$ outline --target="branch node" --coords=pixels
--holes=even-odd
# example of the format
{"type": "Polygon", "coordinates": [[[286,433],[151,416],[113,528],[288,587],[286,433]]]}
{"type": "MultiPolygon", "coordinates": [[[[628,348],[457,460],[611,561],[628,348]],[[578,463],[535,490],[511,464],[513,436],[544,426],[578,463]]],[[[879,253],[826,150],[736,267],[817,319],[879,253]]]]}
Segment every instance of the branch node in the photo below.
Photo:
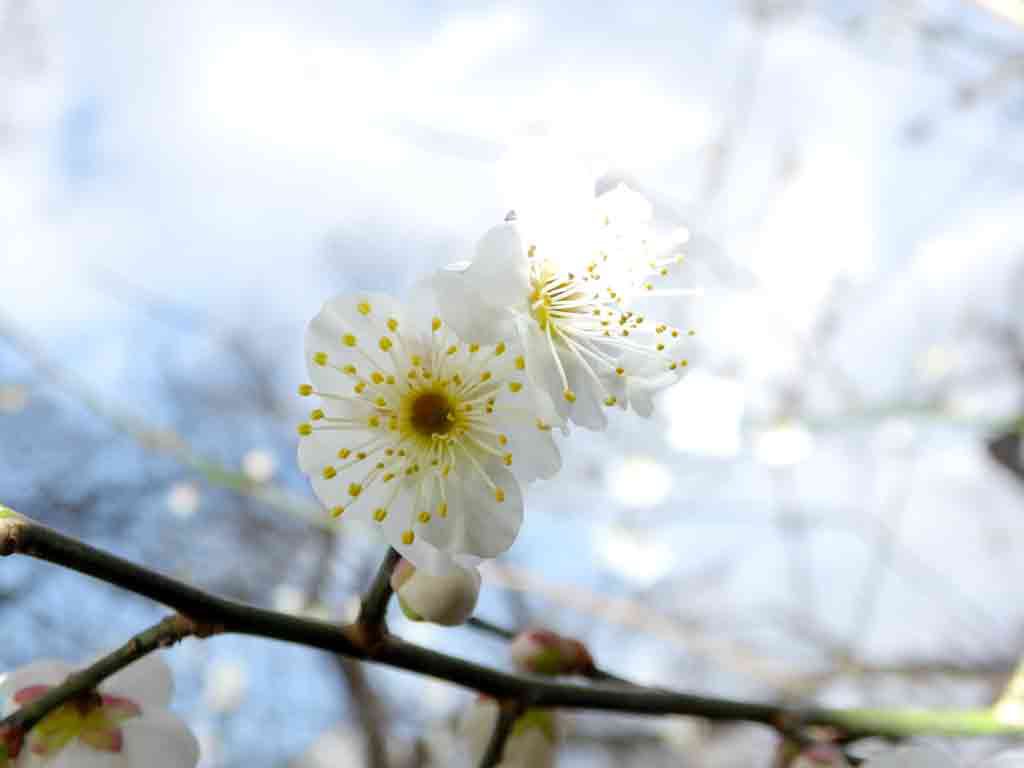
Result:
{"type": "Polygon", "coordinates": [[[0,513],[9,513],[10,517],[0,514],[0,556],[7,556],[19,552],[21,541],[21,534],[25,526],[24,518],[5,507],[0,506],[0,513]]]}

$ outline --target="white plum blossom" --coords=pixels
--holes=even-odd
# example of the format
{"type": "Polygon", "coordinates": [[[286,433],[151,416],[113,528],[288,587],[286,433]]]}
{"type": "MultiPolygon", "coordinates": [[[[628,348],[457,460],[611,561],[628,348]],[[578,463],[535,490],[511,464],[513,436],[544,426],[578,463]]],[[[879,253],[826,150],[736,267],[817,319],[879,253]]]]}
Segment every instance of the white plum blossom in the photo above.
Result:
{"type": "MultiPolygon", "coordinates": [[[[16,759],[11,762],[15,768],[129,768],[136,766],[151,768],[193,768],[199,759],[198,741],[183,721],[167,709],[172,689],[172,678],[167,665],[155,654],[150,654],[107,679],[92,693],[65,703],[48,715],[29,732],[16,759]]],[[[77,670],[61,661],[45,660],[31,663],[8,674],[0,685],[0,698],[5,716],[43,695],[77,670]]]]}
{"type": "Polygon", "coordinates": [[[479,597],[481,578],[477,568],[457,566],[444,575],[435,575],[416,568],[409,561],[402,559],[392,573],[391,583],[404,614],[413,621],[426,621],[447,626],[461,625],[471,616],[479,597]]]}
{"type": "MultiPolygon", "coordinates": [[[[927,746],[915,746],[902,748],[878,754],[868,759],[864,764],[864,768],[962,768],[961,764],[946,752],[938,748],[927,746]]],[[[973,768],[1024,768],[1024,751],[1003,752],[978,764],[973,768]]]]}
{"type": "Polygon", "coordinates": [[[448,573],[457,563],[500,555],[514,542],[522,521],[524,507],[519,483],[553,475],[560,468],[560,457],[551,435],[552,423],[536,410],[523,369],[526,361],[503,341],[485,346],[459,341],[438,316],[401,306],[394,298],[378,294],[351,294],[332,299],[312,321],[306,335],[306,357],[311,383],[298,388],[302,396],[318,395],[320,403],[299,427],[298,464],[310,478],[317,496],[334,516],[370,527],[414,565],[436,574],[448,573]]]}
{"type": "MultiPolygon", "coordinates": [[[[498,768],[553,768],[557,751],[557,725],[554,714],[548,710],[532,709],[527,711],[516,720],[507,739],[498,768]]],[[[465,712],[459,724],[459,730],[469,755],[468,765],[477,766],[485,753],[497,722],[499,709],[497,702],[492,698],[481,697],[465,712]]]]}
{"type": "Polygon", "coordinates": [[[607,423],[605,407],[631,408],[645,417],[653,411],[652,395],[679,380],[688,364],[685,354],[686,340],[693,332],[682,331],[645,314],[635,306],[639,298],[690,293],[658,286],[682,259],[679,240],[663,243],[651,234],[651,207],[645,198],[622,184],[590,201],[586,226],[566,225],[572,238],[531,228],[529,220],[511,219],[487,232],[478,244],[474,259],[439,271],[433,283],[444,318],[461,337],[489,343],[499,339],[518,338],[526,351],[526,374],[550,397],[560,416],[586,428],[603,429],[607,423]]]}

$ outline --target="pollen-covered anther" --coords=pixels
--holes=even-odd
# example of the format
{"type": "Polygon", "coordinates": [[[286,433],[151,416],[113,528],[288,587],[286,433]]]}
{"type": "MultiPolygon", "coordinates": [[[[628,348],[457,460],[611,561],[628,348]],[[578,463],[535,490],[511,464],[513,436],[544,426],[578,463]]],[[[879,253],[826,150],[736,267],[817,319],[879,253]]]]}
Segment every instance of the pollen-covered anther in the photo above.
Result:
{"type": "Polygon", "coordinates": [[[397,331],[399,326],[398,320],[392,317],[388,319],[386,324],[389,330],[393,333],[397,331]]]}
{"type": "Polygon", "coordinates": [[[386,336],[382,336],[379,340],[378,345],[381,350],[386,351],[390,350],[393,344],[392,340],[386,336]]]}
{"type": "Polygon", "coordinates": [[[315,421],[322,420],[325,416],[325,412],[321,409],[315,409],[310,412],[310,420],[315,421]]]}
{"type": "Polygon", "coordinates": [[[337,470],[332,466],[328,465],[323,468],[322,473],[323,478],[329,480],[334,478],[337,474],[337,470]]]}
{"type": "Polygon", "coordinates": [[[563,393],[564,399],[570,403],[574,403],[576,400],[576,394],[570,389],[565,389],[563,393]]]}
{"type": "Polygon", "coordinates": [[[345,346],[350,347],[356,347],[358,343],[357,337],[353,334],[347,333],[342,336],[342,342],[345,346]]]}
{"type": "Polygon", "coordinates": [[[441,329],[442,325],[442,320],[436,316],[432,318],[431,325],[432,332],[436,332],[441,329]]]}
{"type": "Polygon", "coordinates": [[[348,492],[349,495],[354,498],[358,497],[362,493],[362,488],[361,484],[357,483],[353,483],[349,485],[348,492]]]}
{"type": "Polygon", "coordinates": [[[341,517],[345,510],[343,506],[338,505],[331,508],[330,512],[333,518],[337,518],[341,517]]]}
{"type": "Polygon", "coordinates": [[[316,352],[313,356],[313,361],[316,365],[321,366],[325,366],[328,361],[328,355],[324,352],[316,352]]]}
{"type": "Polygon", "coordinates": [[[511,381],[508,385],[508,389],[513,393],[517,393],[521,391],[523,387],[523,383],[516,381],[511,381]]]}
{"type": "Polygon", "coordinates": [[[298,387],[298,395],[305,397],[311,395],[313,392],[313,387],[309,384],[303,384],[298,387]]]}
{"type": "Polygon", "coordinates": [[[620,376],[624,376],[626,372],[624,368],[620,366],[615,369],[616,374],[620,376]]]}
{"type": "Polygon", "coordinates": [[[401,539],[403,543],[407,546],[411,545],[415,539],[415,533],[411,530],[405,530],[401,535],[401,539]]]}
{"type": "Polygon", "coordinates": [[[525,360],[523,356],[517,356],[515,360],[515,368],[520,371],[524,370],[526,366],[525,364],[525,360]]]}
{"type": "Polygon", "coordinates": [[[617,403],[617,398],[613,395],[608,397],[604,400],[604,404],[609,407],[615,406],[617,403]]]}
{"type": "Polygon", "coordinates": [[[420,523],[425,524],[429,523],[431,520],[431,516],[429,512],[423,511],[418,515],[418,519],[420,523]]]}
{"type": "Polygon", "coordinates": [[[513,462],[513,453],[508,453],[503,456],[503,461],[506,466],[512,466],[513,462]]]}
{"type": "Polygon", "coordinates": [[[374,520],[379,523],[384,521],[387,516],[387,510],[383,508],[378,508],[374,510],[373,515],[374,520]]]}
{"type": "Polygon", "coordinates": [[[313,430],[311,425],[307,423],[302,423],[297,426],[297,431],[300,436],[307,436],[311,435],[313,430]]]}
{"type": "Polygon", "coordinates": [[[505,491],[502,488],[498,487],[495,490],[495,500],[499,503],[504,502],[506,497],[505,491]]]}
{"type": "Polygon", "coordinates": [[[505,342],[500,342],[496,345],[494,355],[496,356],[500,356],[504,354],[507,348],[505,342]]]}
{"type": "Polygon", "coordinates": [[[361,300],[357,305],[357,311],[361,314],[365,316],[369,315],[372,310],[371,304],[365,300],[361,300]]]}

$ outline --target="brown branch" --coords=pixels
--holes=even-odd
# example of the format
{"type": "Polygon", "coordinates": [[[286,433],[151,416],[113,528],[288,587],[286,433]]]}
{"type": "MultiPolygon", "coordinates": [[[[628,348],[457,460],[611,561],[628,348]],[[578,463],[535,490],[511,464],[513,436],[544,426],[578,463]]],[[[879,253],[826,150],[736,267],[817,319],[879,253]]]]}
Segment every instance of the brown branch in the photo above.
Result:
{"type": "Polygon", "coordinates": [[[831,726],[850,738],[866,736],[901,738],[916,734],[1024,736],[1024,728],[1001,721],[989,710],[824,709],[813,707],[807,709],[630,686],[602,684],[581,685],[505,673],[406,642],[385,633],[379,642],[367,647],[357,625],[343,626],[287,615],[219,597],[84,544],[17,515],[0,517],[0,555],[24,554],[55,563],[162,603],[207,626],[209,632],[228,632],[289,642],[438,678],[501,700],[518,700],[526,707],[581,709],[651,715],[688,715],[716,721],[746,721],[759,723],[786,733],[812,725],[831,726]]]}
{"type": "Polygon", "coordinates": [[[501,760],[505,747],[516,720],[524,708],[517,699],[499,702],[497,719],[486,749],[479,763],[479,768],[493,768],[498,765],[501,760]]]}

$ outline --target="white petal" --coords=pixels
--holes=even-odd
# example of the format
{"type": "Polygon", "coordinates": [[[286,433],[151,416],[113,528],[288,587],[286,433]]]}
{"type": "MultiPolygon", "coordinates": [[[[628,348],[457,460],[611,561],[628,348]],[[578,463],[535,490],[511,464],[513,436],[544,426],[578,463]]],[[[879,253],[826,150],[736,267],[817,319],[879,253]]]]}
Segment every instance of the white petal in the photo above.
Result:
{"type": "Polygon", "coordinates": [[[481,582],[479,572],[474,568],[455,567],[448,573],[440,576],[418,569],[398,591],[404,603],[417,614],[428,621],[448,626],[461,625],[472,614],[478,599],[481,582]]]}
{"type": "Polygon", "coordinates": [[[945,751],[931,747],[906,747],[883,753],[869,759],[865,764],[866,768],[957,768],[956,762],[945,751]]]}
{"type": "Polygon", "coordinates": [[[441,317],[463,341],[491,344],[511,337],[514,332],[514,315],[509,307],[485,301],[484,296],[467,275],[467,271],[458,271],[446,269],[437,271],[432,282],[441,317]]]}
{"type": "Polygon", "coordinates": [[[39,685],[53,686],[61,683],[76,669],[60,660],[45,659],[32,662],[22,667],[18,668],[6,675],[0,688],[0,698],[3,702],[5,716],[20,707],[11,700],[15,693],[27,687],[39,685]]]}
{"type": "Polygon", "coordinates": [[[552,430],[540,430],[534,421],[525,419],[516,419],[501,423],[501,430],[509,437],[509,448],[513,455],[512,472],[522,482],[531,482],[540,478],[547,479],[552,477],[560,470],[562,463],[560,452],[552,436],[552,430]]]}
{"type": "Polygon", "coordinates": [[[151,653],[107,679],[99,688],[104,692],[127,698],[138,704],[145,710],[152,708],[164,708],[169,703],[173,689],[173,677],[170,669],[159,653],[151,653]]]}
{"type": "Polygon", "coordinates": [[[166,710],[159,710],[146,714],[140,718],[129,720],[122,724],[124,739],[123,752],[132,766],[144,766],[148,768],[193,768],[199,760],[199,747],[197,739],[182,720],[174,714],[166,710]]]}
{"type": "Polygon", "coordinates": [[[503,224],[489,230],[479,242],[472,264],[462,273],[470,284],[483,293],[485,302],[498,306],[519,307],[526,303],[530,294],[529,263],[525,249],[519,233],[514,224],[503,224]]]}
{"type": "MultiPolygon", "coordinates": [[[[133,765],[124,752],[116,753],[93,749],[82,743],[77,738],[70,742],[56,755],[49,759],[35,763],[30,762],[25,765],[37,764],[49,768],[129,768],[133,765]]],[[[16,765],[21,766],[23,759],[20,755],[16,765]]],[[[137,765],[147,765],[145,762],[137,765]]]]}
{"type": "Polygon", "coordinates": [[[532,386],[537,388],[547,396],[554,407],[561,421],[569,420],[570,406],[564,397],[564,385],[557,365],[546,336],[534,319],[526,317],[518,322],[519,334],[524,346],[526,363],[526,371],[532,386]]]}
{"type": "Polygon", "coordinates": [[[575,393],[576,401],[570,404],[569,414],[572,421],[579,426],[589,429],[599,431],[607,428],[607,417],[605,413],[604,399],[607,395],[599,380],[588,371],[572,351],[562,348],[558,350],[569,384],[569,388],[575,393]]]}
{"type": "Polygon", "coordinates": [[[504,492],[504,500],[498,503],[495,491],[476,469],[460,463],[458,479],[451,483],[450,514],[456,515],[457,527],[453,543],[455,551],[483,557],[494,557],[504,552],[512,545],[521,527],[523,516],[523,502],[518,482],[510,471],[497,458],[477,459],[493,484],[504,492]]]}

